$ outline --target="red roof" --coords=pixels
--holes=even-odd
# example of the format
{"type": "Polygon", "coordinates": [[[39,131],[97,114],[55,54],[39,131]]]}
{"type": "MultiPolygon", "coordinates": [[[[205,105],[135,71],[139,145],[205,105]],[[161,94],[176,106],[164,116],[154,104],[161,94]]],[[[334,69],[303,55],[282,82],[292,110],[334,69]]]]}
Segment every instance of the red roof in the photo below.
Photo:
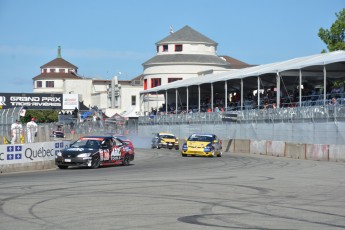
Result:
{"type": "Polygon", "coordinates": [[[65,60],[62,58],[57,58],[49,62],[42,66],[40,67],[43,68],[55,67],[66,68],[70,68],[77,69],[79,68],[69,62],[65,60]]]}

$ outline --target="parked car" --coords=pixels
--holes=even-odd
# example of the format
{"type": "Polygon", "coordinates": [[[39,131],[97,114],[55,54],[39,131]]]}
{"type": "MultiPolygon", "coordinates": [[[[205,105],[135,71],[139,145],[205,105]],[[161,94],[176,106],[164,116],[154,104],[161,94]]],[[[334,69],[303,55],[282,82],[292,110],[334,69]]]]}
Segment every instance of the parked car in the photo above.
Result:
{"type": "Polygon", "coordinates": [[[214,134],[200,134],[196,133],[189,136],[189,137],[182,146],[181,151],[181,153],[183,157],[190,156],[204,156],[215,157],[213,156],[221,157],[222,155],[222,141],[218,139],[218,137],[214,134]]]}
{"type": "Polygon", "coordinates": [[[129,165],[130,161],[134,161],[134,152],[130,150],[127,143],[119,139],[112,136],[85,136],[80,138],[68,147],[60,151],[56,154],[55,161],[56,165],[61,169],[65,169],[71,166],[87,166],[91,168],[97,168],[101,166],[114,165],[119,165],[121,164],[125,166],[129,165]]]}
{"type": "Polygon", "coordinates": [[[151,144],[152,148],[156,148],[158,149],[162,148],[173,149],[179,150],[179,143],[178,139],[174,134],[165,132],[161,132],[159,133],[154,133],[153,135],[152,142],[151,144]]]}

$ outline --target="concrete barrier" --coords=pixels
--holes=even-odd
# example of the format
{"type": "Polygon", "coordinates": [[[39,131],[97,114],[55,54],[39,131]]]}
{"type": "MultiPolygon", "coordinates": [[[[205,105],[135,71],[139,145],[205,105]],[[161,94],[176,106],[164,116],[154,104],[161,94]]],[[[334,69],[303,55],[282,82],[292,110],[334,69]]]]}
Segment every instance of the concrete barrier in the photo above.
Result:
{"type": "Polygon", "coordinates": [[[313,160],[324,161],[328,161],[329,159],[329,146],[326,144],[307,144],[306,147],[306,159],[313,160]]]}
{"type": "Polygon", "coordinates": [[[340,161],[344,162],[345,160],[345,145],[329,145],[329,161],[340,161]]]}
{"type": "Polygon", "coordinates": [[[234,152],[239,153],[249,153],[250,151],[250,140],[239,139],[235,139],[234,144],[234,152]]]}
{"type": "Polygon", "coordinates": [[[266,155],[267,153],[267,144],[266,140],[250,140],[250,153],[253,154],[259,154],[266,155]]]}
{"type": "Polygon", "coordinates": [[[62,149],[67,147],[72,141],[58,140],[57,141],[45,142],[34,143],[20,144],[14,144],[0,145],[0,173],[18,172],[23,171],[41,170],[45,169],[54,168],[55,166],[54,162],[56,153],[62,149]]]}
{"type": "Polygon", "coordinates": [[[280,157],[284,157],[285,153],[285,142],[281,141],[267,141],[267,155],[275,156],[280,157]]]}
{"type": "Polygon", "coordinates": [[[235,143],[233,139],[230,139],[226,140],[222,140],[222,151],[225,152],[234,152],[234,148],[235,144],[234,146],[235,143]]]}
{"type": "Polygon", "coordinates": [[[289,158],[300,159],[306,159],[306,146],[305,144],[295,143],[285,143],[285,156],[289,158]]]}

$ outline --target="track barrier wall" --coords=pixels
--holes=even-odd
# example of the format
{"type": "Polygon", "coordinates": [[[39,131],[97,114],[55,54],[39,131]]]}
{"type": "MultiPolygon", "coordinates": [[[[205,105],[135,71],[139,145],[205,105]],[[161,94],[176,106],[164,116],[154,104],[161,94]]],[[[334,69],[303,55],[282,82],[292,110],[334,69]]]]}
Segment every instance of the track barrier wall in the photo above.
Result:
{"type": "Polygon", "coordinates": [[[72,142],[67,140],[61,140],[57,141],[45,142],[34,143],[20,144],[16,144],[0,145],[0,173],[4,173],[26,171],[30,171],[48,169],[55,168],[55,156],[58,151],[62,149],[67,147],[72,142]]]}
{"type": "Polygon", "coordinates": [[[285,155],[287,158],[302,159],[306,159],[306,144],[296,143],[285,143],[285,155]]]}
{"type": "Polygon", "coordinates": [[[266,155],[267,153],[267,146],[266,148],[267,142],[264,140],[250,140],[250,153],[253,154],[257,154],[266,155]]]}

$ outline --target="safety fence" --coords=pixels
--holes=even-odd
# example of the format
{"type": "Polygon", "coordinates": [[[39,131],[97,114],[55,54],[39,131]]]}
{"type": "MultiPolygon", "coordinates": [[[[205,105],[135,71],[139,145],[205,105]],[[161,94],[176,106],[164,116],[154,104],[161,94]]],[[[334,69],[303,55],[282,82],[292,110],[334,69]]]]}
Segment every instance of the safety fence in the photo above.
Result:
{"type": "Polygon", "coordinates": [[[324,106],[318,106],[298,107],[259,109],[236,111],[221,113],[212,112],[210,113],[195,113],[159,115],[139,117],[138,121],[139,125],[168,124],[221,124],[225,122],[235,122],[239,123],[248,122],[250,123],[255,122],[272,122],[270,123],[283,122],[320,121],[342,121],[345,117],[345,105],[339,105],[335,106],[331,105],[326,105],[324,106]]]}

